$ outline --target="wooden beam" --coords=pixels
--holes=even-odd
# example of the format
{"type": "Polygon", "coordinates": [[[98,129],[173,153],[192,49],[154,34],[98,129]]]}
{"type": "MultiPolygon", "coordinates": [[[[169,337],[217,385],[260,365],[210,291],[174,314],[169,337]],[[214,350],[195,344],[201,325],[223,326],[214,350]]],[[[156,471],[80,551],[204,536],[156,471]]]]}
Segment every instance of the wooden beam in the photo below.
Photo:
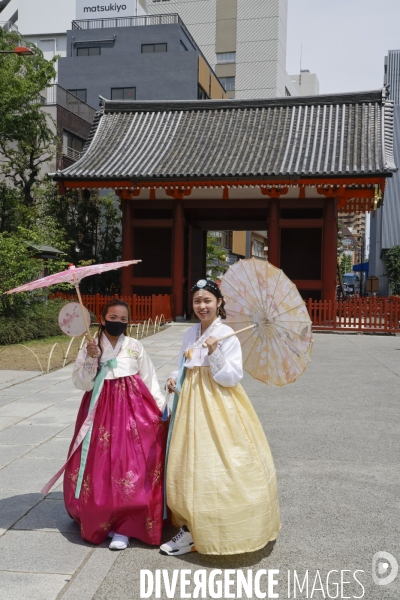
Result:
{"type": "Polygon", "coordinates": [[[67,189],[82,188],[94,188],[133,189],[137,188],[144,189],[161,189],[168,190],[168,194],[178,199],[181,194],[185,196],[191,193],[192,189],[211,188],[227,188],[228,190],[242,187],[247,188],[266,188],[270,190],[274,189],[278,190],[283,187],[289,187],[300,188],[304,186],[311,186],[315,187],[330,186],[334,187],[338,190],[342,186],[359,186],[363,188],[369,185],[379,185],[384,188],[386,177],[375,176],[355,177],[350,176],[344,177],[330,177],[326,175],[322,177],[287,178],[277,179],[265,177],[254,178],[234,177],[199,179],[182,178],[171,180],[150,179],[133,181],[127,180],[80,180],[60,179],[67,189]]]}
{"type": "Polygon", "coordinates": [[[282,228],[322,228],[324,225],[324,219],[279,219],[279,226],[282,228]]]}
{"type": "Polygon", "coordinates": [[[132,277],[130,282],[132,286],[139,286],[172,287],[172,278],[152,277],[132,277]]]}
{"type": "Polygon", "coordinates": [[[173,309],[175,317],[183,317],[183,293],[184,271],[184,215],[183,200],[177,200],[174,204],[174,214],[173,221],[174,221],[173,234],[173,309]]]}
{"type": "Polygon", "coordinates": [[[312,290],[321,290],[323,287],[323,281],[321,280],[292,280],[293,282],[299,290],[309,289],[312,290]]]}
{"type": "MultiPolygon", "coordinates": [[[[136,228],[173,228],[173,219],[160,219],[154,218],[156,219],[132,219],[132,226],[136,228]]],[[[156,216],[157,212],[158,211],[154,211],[156,216]]]]}
{"type": "Polygon", "coordinates": [[[272,199],[276,198],[280,198],[282,195],[286,195],[288,192],[289,188],[286,186],[279,187],[275,186],[260,186],[260,190],[263,195],[267,196],[272,199]]]}
{"type": "MultiPolygon", "coordinates": [[[[132,207],[130,202],[126,200],[122,200],[122,259],[123,261],[132,259],[133,250],[132,229],[132,207]]],[[[133,268],[130,266],[122,269],[121,272],[121,289],[122,295],[132,295],[132,288],[131,281],[133,268]]]]}
{"type": "Polygon", "coordinates": [[[280,241],[279,218],[280,207],[278,198],[274,199],[271,199],[269,206],[268,227],[268,261],[276,267],[280,267],[280,241]]]}
{"type": "Polygon", "coordinates": [[[324,220],[323,243],[323,268],[322,272],[323,282],[322,300],[334,300],[336,296],[336,283],[337,261],[337,239],[338,235],[337,222],[337,202],[335,197],[325,199],[324,220]]]}
{"type": "Polygon", "coordinates": [[[206,231],[217,231],[221,230],[236,231],[242,231],[261,230],[265,229],[268,213],[266,213],[264,218],[265,222],[260,219],[246,220],[231,220],[223,219],[219,220],[195,221],[190,222],[192,226],[206,231]]]}

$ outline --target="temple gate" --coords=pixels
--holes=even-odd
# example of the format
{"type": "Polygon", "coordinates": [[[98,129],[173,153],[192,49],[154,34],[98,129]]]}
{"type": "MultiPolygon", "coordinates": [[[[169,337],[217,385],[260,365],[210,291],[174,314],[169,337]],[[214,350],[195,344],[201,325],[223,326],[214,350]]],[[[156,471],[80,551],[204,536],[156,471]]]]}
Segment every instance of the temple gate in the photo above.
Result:
{"type": "Polygon", "coordinates": [[[103,101],[102,109],[97,113],[86,152],[78,162],[53,176],[58,181],[61,193],[74,188],[98,189],[103,188],[113,189],[122,201],[122,259],[139,258],[144,262],[122,272],[122,294],[172,294],[174,316],[190,313],[188,292],[193,284],[205,274],[206,230],[268,230],[268,260],[282,269],[295,283],[304,298],[333,300],[336,292],[337,238],[337,211],[372,211],[382,200],[386,180],[396,168],[393,161],[393,107],[384,90],[351,94],[254,100],[237,100],[140,102],[103,101]]]}

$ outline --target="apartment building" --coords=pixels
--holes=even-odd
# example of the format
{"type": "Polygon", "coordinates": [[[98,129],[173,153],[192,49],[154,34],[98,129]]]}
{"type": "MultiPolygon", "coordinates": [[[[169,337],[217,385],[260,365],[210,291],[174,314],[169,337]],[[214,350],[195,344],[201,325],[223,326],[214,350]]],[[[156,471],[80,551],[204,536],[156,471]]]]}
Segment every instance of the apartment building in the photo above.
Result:
{"type": "Polygon", "coordinates": [[[296,89],[286,71],[287,0],[147,0],[148,13],[155,14],[178,13],[181,17],[225,87],[229,98],[261,98],[290,95],[297,95],[296,89]]]}
{"type": "Polygon", "coordinates": [[[74,20],[67,34],[68,56],[59,59],[59,83],[91,106],[97,108],[99,104],[99,96],[113,100],[193,100],[200,98],[222,99],[226,97],[224,88],[183,22],[177,13],[159,16],[147,15],[132,17],[89,19],[74,20]]]}

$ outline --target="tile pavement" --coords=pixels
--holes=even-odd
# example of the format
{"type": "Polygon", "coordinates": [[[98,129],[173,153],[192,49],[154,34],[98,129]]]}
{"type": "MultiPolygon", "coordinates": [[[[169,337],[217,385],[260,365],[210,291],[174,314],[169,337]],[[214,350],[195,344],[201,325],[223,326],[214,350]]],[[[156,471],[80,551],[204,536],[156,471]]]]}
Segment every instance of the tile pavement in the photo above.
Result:
{"type": "MultiPolygon", "coordinates": [[[[290,569],[327,572],[332,569],[361,569],[365,571],[364,584],[368,600],[397,600],[400,595],[399,579],[385,587],[372,586],[370,574],[372,554],[383,549],[400,558],[399,503],[399,409],[400,337],[317,335],[315,339],[313,361],[305,374],[296,384],[282,388],[268,388],[246,376],[244,383],[266,431],[277,466],[283,527],[276,544],[254,554],[229,557],[208,557],[195,554],[174,559],[162,557],[157,550],[135,542],[123,553],[110,553],[106,543],[96,548],[82,541],[77,527],[64,510],[61,483],[45,498],[40,493],[41,487],[63,462],[73,431],[73,425],[82,394],[71,385],[71,367],[47,375],[0,372],[0,600],[99,600],[139,598],[139,569],[213,569],[278,568],[283,573],[290,569]]],[[[143,341],[156,367],[160,382],[164,382],[174,366],[186,324],[176,324],[143,341]]],[[[282,588],[280,597],[287,597],[282,588]]]]}

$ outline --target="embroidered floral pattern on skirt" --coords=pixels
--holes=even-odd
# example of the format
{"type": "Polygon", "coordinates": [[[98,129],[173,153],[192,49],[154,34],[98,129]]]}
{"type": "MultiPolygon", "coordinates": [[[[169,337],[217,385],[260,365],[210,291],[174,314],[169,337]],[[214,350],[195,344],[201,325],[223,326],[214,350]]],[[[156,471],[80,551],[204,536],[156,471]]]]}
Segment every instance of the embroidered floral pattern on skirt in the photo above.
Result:
{"type": "MultiPolygon", "coordinates": [[[[81,453],[80,447],[70,459],[64,481],[64,498],[67,511],[81,526],[82,537],[89,542],[99,545],[111,530],[130,537],[134,537],[148,544],[157,545],[161,542],[162,527],[164,462],[167,429],[159,426],[161,416],[158,407],[138,374],[114,380],[106,380],[98,403],[81,491],[79,500],[74,497],[81,453]]],[[[91,392],[87,392],[83,397],[77,420],[74,439],[88,413],[91,392]]]]}

